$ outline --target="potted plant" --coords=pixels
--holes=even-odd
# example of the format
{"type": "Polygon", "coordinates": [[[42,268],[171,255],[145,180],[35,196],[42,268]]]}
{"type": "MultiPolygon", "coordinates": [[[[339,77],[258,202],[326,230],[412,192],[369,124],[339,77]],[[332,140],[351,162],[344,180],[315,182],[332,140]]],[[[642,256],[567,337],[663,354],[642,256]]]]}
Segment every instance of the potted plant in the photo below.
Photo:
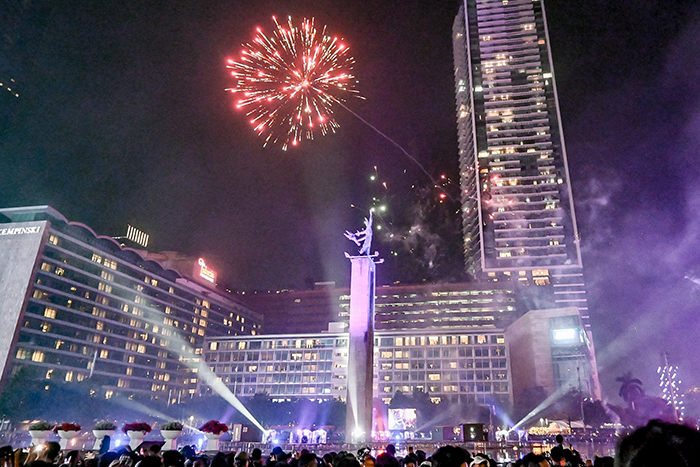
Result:
{"type": "Polygon", "coordinates": [[[94,450],[99,450],[101,446],[103,440],[106,436],[113,437],[117,428],[116,424],[110,421],[106,420],[101,420],[96,423],[92,431],[95,438],[94,450]]]}
{"type": "Polygon", "coordinates": [[[184,427],[183,424],[177,421],[173,421],[162,425],[161,430],[161,434],[165,440],[165,444],[162,449],[165,450],[177,450],[176,441],[184,427]]]}
{"type": "Polygon", "coordinates": [[[219,451],[219,440],[221,437],[228,429],[227,425],[226,425],[214,420],[210,420],[201,427],[200,431],[204,432],[207,438],[207,445],[204,451],[219,451]]]}
{"type": "Polygon", "coordinates": [[[40,421],[31,425],[28,430],[32,440],[30,444],[36,446],[45,442],[50,433],[54,426],[44,421],[40,421]]]}
{"type": "Polygon", "coordinates": [[[132,450],[136,450],[143,440],[147,433],[151,432],[151,426],[146,423],[138,422],[134,423],[125,424],[123,428],[124,434],[125,432],[130,439],[130,443],[129,444],[132,450]]]}
{"type": "Polygon", "coordinates": [[[60,445],[63,450],[68,449],[68,440],[72,439],[78,436],[81,429],[80,425],[73,423],[65,423],[65,422],[53,428],[54,433],[58,434],[60,438],[60,445]]]}

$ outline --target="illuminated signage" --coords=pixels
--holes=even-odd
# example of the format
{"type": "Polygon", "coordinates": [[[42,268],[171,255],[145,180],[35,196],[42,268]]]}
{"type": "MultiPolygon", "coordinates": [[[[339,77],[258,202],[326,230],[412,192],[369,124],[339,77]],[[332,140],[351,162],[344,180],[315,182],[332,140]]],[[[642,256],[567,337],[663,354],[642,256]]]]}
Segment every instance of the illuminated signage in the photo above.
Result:
{"type": "Polygon", "coordinates": [[[149,235],[139,230],[127,223],[127,231],[126,238],[144,247],[148,246],[149,239],[149,235]]]}
{"type": "Polygon", "coordinates": [[[574,328],[568,328],[564,329],[559,329],[553,330],[553,339],[557,341],[566,340],[575,340],[577,336],[576,329],[574,328]]]}
{"type": "Polygon", "coordinates": [[[23,234],[40,233],[41,231],[41,226],[36,226],[32,227],[24,227],[10,228],[0,229],[0,236],[17,235],[23,234]]]}
{"type": "Polygon", "coordinates": [[[199,268],[200,266],[199,272],[199,276],[209,282],[215,283],[216,274],[213,269],[208,268],[203,258],[199,258],[198,262],[199,268]]]}

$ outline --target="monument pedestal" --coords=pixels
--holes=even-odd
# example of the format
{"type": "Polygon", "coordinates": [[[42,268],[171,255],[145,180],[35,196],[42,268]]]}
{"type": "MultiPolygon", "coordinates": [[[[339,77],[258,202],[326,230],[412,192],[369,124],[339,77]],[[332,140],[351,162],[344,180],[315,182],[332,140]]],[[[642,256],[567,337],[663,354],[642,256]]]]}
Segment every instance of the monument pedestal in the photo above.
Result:
{"type": "Polygon", "coordinates": [[[346,442],[350,444],[358,444],[371,442],[373,389],[374,318],[376,265],[374,261],[374,256],[365,255],[349,257],[351,261],[351,285],[350,300],[349,341],[347,389],[346,442]]]}

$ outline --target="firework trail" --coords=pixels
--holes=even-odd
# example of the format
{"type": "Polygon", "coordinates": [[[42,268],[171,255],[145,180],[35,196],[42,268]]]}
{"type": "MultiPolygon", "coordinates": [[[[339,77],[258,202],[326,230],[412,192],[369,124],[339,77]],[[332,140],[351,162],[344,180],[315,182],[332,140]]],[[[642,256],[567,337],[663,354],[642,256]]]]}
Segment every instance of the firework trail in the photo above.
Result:
{"type": "Polygon", "coordinates": [[[283,151],[300,143],[305,139],[312,140],[316,131],[320,131],[322,135],[336,131],[339,125],[335,118],[334,105],[342,107],[395,146],[416,165],[447,198],[456,201],[427,170],[419,161],[398,143],[344,104],[346,95],[362,98],[356,88],[357,81],[352,72],[354,61],[346,44],[340,39],[327,35],[325,25],[320,32],[316,29],[314,19],[303,19],[300,27],[295,27],[290,16],[285,24],[281,24],[272,16],[276,28],[269,37],[259,27],[253,40],[245,44],[238,60],[229,59],[227,66],[236,82],[234,87],[226,89],[239,95],[236,105],[237,109],[245,109],[255,132],[265,140],[263,145],[281,143],[283,151]]]}
{"type": "Polygon", "coordinates": [[[356,87],[357,81],[352,72],[354,61],[342,39],[327,35],[325,25],[319,33],[315,26],[314,19],[303,19],[300,27],[294,27],[291,16],[282,26],[273,15],[276,28],[269,37],[259,28],[252,42],[244,44],[239,60],[229,60],[227,67],[236,81],[235,86],[226,90],[240,95],[235,107],[245,110],[256,133],[265,140],[264,147],[269,143],[281,143],[283,151],[305,139],[312,140],[316,130],[323,135],[336,131],[339,125],[335,119],[333,105],[344,101],[346,95],[360,97],[356,87]]]}

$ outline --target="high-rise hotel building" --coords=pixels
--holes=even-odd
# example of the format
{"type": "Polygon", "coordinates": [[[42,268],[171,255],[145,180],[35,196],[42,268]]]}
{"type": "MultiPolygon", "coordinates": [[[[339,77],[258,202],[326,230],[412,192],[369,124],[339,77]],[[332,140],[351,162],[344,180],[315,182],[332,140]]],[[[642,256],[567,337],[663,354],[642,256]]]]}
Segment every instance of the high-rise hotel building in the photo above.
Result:
{"type": "Polygon", "coordinates": [[[189,275],[166,268],[151,259],[146,251],[124,247],[112,238],[98,235],[85,225],[67,220],[58,212],[47,206],[0,209],[0,325],[5,331],[0,336],[0,372],[3,382],[24,368],[31,377],[69,382],[93,381],[103,397],[142,395],[174,401],[195,393],[197,382],[196,366],[201,357],[205,336],[254,335],[260,331],[262,316],[213,287],[214,274],[201,259],[189,275]]]}
{"type": "Polygon", "coordinates": [[[461,182],[463,237],[467,272],[475,277],[501,281],[508,280],[517,284],[525,309],[577,307],[584,323],[588,328],[588,312],[579,241],[559,109],[543,0],[464,0],[453,26],[456,96],[461,182]]]}
{"type": "MultiPolygon", "coordinates": [[[[464,250],[467,272],[480,280],[509,281],[515,285],[521,311],[574,308],[578,310],[585,331],[583,335],[583,352],[588,362],[585,372],[589,393],[601,397],[591,334],[579,239],[548,35],[545,8],[542,0],[464,0],[453,26],[453,34],[464,250]]],[[[557,376],[558,385],[576,385],[572,370],[567,368],[567,377],[557,376]]],[[[553,333],[549,339],[557,341],[553,333]]]]}

